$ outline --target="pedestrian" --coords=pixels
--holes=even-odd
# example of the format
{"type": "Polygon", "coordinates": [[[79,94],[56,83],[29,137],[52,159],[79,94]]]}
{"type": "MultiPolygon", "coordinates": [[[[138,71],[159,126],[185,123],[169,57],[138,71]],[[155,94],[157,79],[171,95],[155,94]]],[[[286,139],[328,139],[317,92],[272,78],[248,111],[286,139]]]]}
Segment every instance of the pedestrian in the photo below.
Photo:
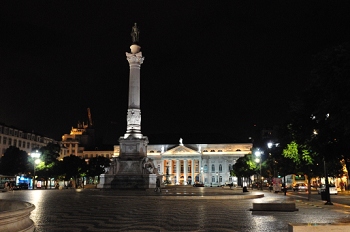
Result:
{"type": "Polygon", "coordinates": [[[344,191],[344,182],[342,181],[341,180],[340,185],[341,191],[344,191]]]}
{"type": "Polygon", "coordinates": [[[155,192],[161,192],[160,186],[160,182],[159,178],[157,178],[156,183],[156,187],[155,192]]]}

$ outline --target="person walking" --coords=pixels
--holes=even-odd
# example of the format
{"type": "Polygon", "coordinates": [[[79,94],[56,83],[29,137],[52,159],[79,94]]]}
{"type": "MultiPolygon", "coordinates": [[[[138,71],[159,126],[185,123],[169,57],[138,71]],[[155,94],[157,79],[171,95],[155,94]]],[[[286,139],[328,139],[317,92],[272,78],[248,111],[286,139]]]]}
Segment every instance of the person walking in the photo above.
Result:
{"type": "Polygon", "coordinates": [[[158,179],[157,177],[156,183],[156,187],[155,192],[161,192],[160,183],[159,177],[158,179]]]}

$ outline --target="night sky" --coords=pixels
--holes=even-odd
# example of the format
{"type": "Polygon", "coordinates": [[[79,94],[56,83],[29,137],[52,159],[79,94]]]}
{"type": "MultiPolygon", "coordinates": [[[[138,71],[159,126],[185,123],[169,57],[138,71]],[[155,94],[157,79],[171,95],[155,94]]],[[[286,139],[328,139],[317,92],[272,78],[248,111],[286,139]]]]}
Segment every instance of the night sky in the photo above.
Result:
{"type": "Polygon", "coordinates": [[[324,49],[350,41],[350,1],[5,1],[0,6],[0,74],[1,78],[0,103],[0,122],[60,140],[63,133],[69,133],[72,126],[76,126],[78,121],[87,121],[87,107],[91,109],[92,117],[96,130],[106,143],[116,143],[126,130],[126,117],[128,98],[129,65],[124,52],[130,52],[132,26],[136,21],[140,30],[140,46],[145,59],[141,67],[141,91],[142,133],[148,137],[152,145],[152,134],[183,133],[221,133],[239,141],[247,139],[254,127],[270,126],[280,121],[286,116],[289,102],[301,91],[310,75],[313,56],[324,49]]]}

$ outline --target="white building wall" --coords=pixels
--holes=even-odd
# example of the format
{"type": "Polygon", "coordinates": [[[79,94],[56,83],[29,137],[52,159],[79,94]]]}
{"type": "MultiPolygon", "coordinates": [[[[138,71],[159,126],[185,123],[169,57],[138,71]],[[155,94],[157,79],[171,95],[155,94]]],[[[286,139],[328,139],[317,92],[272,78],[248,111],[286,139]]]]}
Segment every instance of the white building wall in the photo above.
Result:
{"type": "Polygon", "coordinates": [[[32,150],[41,148],[51,142],[54,143],[60,143],[53,139],[46,137],[33,133],[23,132],[25,131],[12,127],[8,126],[4,124],[0,124],[0,152],[1,156],[3,156],[7,148],[11,146],[15,146],[24,151],[28,153],[32,152],[32,150]]]}

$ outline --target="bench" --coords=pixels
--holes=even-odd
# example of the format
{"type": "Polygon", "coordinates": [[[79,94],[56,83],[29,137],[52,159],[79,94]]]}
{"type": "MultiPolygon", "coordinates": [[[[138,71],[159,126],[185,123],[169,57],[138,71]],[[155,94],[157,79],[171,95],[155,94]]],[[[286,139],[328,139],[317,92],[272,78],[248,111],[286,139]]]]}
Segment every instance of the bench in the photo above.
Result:
{"type": "Polygon", "coordinates": [[[350,223],[289,223],[288,226],[288,232],[302,232],[306,231],[311,232],[321,232],[326,231],[339,232],[350,231],[350,223]]]}
{"type": "Polygon", "coordinates": [[[289,202],[291,203],[287,203],[288,202],[284,203],[253,203],[253,208],[250,210],[253,211],[288,211],[286,212],[298,211],[298,209],[296,207],[295,203],[289,202]]]}

